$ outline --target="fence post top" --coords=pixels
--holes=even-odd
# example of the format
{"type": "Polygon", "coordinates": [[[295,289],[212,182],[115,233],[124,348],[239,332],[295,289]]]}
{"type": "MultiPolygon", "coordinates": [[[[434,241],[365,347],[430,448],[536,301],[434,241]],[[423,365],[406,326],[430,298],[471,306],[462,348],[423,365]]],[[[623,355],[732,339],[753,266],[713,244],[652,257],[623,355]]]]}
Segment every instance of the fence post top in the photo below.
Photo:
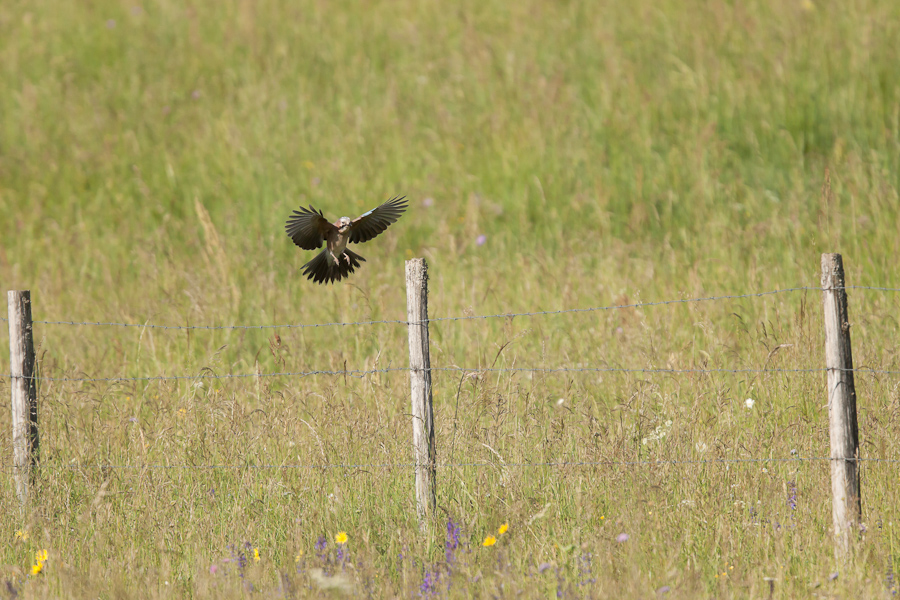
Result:
{"type": "Polygon", "coordinates": [[[821,256],[821,286],[824,291],[831,291],[835,288],[844,288],[844,272],[842,260],[842,255],[838,253],[823,253],[821,256]]]}

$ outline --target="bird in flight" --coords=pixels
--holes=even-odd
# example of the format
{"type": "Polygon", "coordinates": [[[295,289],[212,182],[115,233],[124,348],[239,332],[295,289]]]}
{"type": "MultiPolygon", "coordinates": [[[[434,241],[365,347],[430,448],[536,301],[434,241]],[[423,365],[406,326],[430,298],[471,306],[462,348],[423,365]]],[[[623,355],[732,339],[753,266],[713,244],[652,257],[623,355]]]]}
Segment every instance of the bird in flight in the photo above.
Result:
{"type": "Polygon", "coordinates": [[[311,206],[293,211],[285,226],[287,234],[292,240],[294,244],[305,250],[317,250],[325,241],[326,247],[311,260],[301,267],[307,278],[317,283],[332,283],[348,276],[366,260],[346,247],[348,243],[362,243],[372,239],[381,233],[391,224],[397,221],[409,205],[404,197],[396,197],[352,220],[348,217],[343,217],[330,224],[321,211],[311,206]]]}

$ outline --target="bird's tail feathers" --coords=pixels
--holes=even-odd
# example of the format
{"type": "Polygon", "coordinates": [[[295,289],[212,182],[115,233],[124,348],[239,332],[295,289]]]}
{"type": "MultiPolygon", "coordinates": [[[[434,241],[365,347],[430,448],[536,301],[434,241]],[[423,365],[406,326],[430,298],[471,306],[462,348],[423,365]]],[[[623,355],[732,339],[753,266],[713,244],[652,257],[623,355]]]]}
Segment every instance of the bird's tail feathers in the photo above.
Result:
{"type": "Polygon", "coordinates": [[[302,267],[302,274],[316,283],[332,283],[348,276],[356,270],[365,259],[352,251],[344,249],[336,265],[330,253],[326,248],[302,267]]]}

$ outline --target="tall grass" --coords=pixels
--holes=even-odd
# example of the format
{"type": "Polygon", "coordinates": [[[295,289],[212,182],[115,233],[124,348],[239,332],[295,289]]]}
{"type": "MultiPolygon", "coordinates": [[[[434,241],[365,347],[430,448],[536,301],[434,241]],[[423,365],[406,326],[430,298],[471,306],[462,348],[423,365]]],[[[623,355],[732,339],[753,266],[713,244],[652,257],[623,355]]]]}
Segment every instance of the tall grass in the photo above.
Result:
{"type": "MultiPolygon", "coordinates": [[[[31,289],[36,319],[209,326],[404,319],[403,259],[422,255],[429,261],[432,317],[567,309],[818,285],[819,253],[843,252],[850,284],[900,288],[897,268],[900,173],[900,5],[884,0],[771,2],[413,2],[6,2],[0,16],[0,276],[4,289],[31,289]],[[412,199],[408,215],[359,252],[369,260],[347,283],[323,288],[299,277],[307,259],[282,233],[290,210],[311,203],[331,217],[355,216],[399,192],[412,199]]],[[[761,297],[572,314],[431,323],[433,367],[624,368],[648,372],[435,372],[439,513],[426,533],[416,524],[410,468],[408,380],[402,370],[366,375],[40,383],[41,465],[31,509],[19,512],[11,477],[0,484],[0,578],[26,597],[198,596],[361,594],[376,596],[755,597],[874,596],[897,593],[896,464],[863,464],[864,527],[852,562],[838,566],[832,556],[828,462],[758,462],[537,466],[525,463],[788,458],[827,455],[827,418],[822,374],[776,370],[822,368],[820,296],[801,291],[761,297]],[[38,576],[28,570],[43,548],[49,556],[38,576]],[[725,371],[660,374],[658,368],[725,371]]],[[[396,324],[312,328],[181,330],[37,324],[36,337],[43,376],[79,378],[217,375],[402,367],[406,362],[405,329],[396,324]]],[[[896,293],[856,290],[850,295],[856,365],[898,370],[896,293]]],[[[858,376],[863,456],[897,459],[898,391],[895,374],[858,376]]],[[[5,435],[0,456],[11,464],[11,443],[5,435]]],[[[8,412],[0,411],[0,430],[10,431],[8,412]]]]}

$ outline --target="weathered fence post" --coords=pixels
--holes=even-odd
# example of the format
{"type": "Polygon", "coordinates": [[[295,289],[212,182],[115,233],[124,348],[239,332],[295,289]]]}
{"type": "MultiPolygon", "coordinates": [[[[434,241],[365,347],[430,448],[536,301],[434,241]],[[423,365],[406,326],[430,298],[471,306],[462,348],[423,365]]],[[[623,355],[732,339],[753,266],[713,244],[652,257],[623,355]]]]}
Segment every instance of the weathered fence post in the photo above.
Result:
{"type": "Polygon", "coordinates": [[[32,475],[32,466],[36,463],[39,445],[37,415],[37,404],[32,315],[30,291],[8,291],[8,317],[9,323],[12,429],[14,468],[17,494],[21,503],[25,504],[28,497],[28,489],[32,475]]]}
{"type": "Polygon", "coordinates": [[[422,529],[426,526],[428,516],[433,515],[436,507],[435,476],[436,453],[435,449],[428,323],[427,296],[427,265],[424,259],[414,259],[406,261],[407,314],[410,358],[410,372],[416,500],[417,514],[422,529]]]}
{"type": "Polygon", "coordinates": [[[840,561],[846,560],[850,552],[852,531],[860,521],[861,513],[858,434],[857,414],[848,307],[842,258],[840,254],[823,254],[821,260],[825,334],[825,352],[827,375],[827,393],[830,433],[830,448],[833,506],[833,519],[835,538],[835,556],[840,561]]]}

